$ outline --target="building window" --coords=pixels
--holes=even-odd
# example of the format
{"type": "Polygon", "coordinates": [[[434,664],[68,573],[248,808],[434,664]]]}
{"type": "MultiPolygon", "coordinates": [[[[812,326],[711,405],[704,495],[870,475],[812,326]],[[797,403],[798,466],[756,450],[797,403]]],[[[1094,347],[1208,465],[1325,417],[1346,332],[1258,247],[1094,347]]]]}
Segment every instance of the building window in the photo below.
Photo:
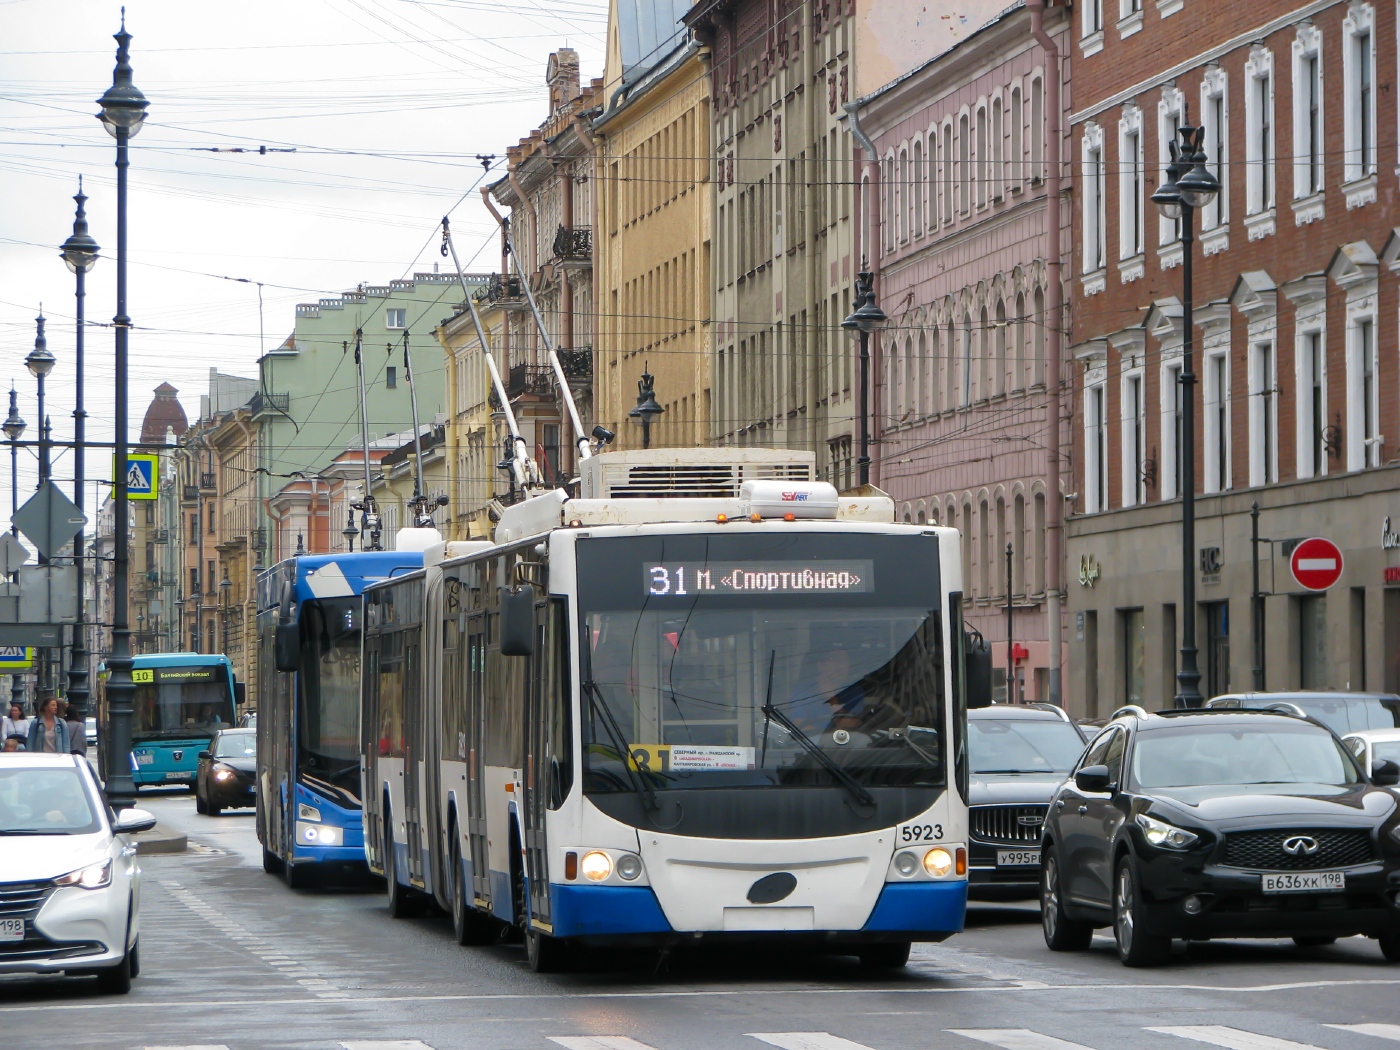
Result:
{"type": "Polygon", "coordinates": [[[1298,668],[1299,686],[1303,689],[1323,689],[1327,686],[1326,620],[1326,595],[1308,595],[1295,598],[1298,615],[1298,668]]]}
{"type": "Polygon", "coordinates": [[[1120,258],[1124,260],[1135,258],[1143,253],[1145,214],[1145,197],[1143,181],[1143,158],[1140,110],[1128,107],[1119,123],[1119,174],[1118,178],[1120,258]]]}
{"type": "Polygon", "coordinates": [[[1294,199],[1303,199],[1322,192],[1324,184],[1324,166],[1321,34],[1316,27],[1306,26],[1300,29],[1292,47],[1294,59],[1294,199]]]}
{"type": "Polygon", "coordinates": [[[1274,103],[1271,53],[1261,49],[1252,54],[1246,66],[1246,106],[1247,214],[1253,215],[1268,211],[1275,204],[1274,181],[1274,168],[1275,158],[1273,122],[1274,103]]]}
{"type": "Polygon", "coordinates": [[[1141,704],[1144,700],[1146,676],[1146,661],[1145,618],[1143,608],[1119,610],[1122,639],[1122,653],[1124,676],[1124,704],[1141,704]]]}
{"type": "Polygon", "coordinates": [[[1108,510],[1108,446],[1106,392],[1105,384],[1101,382],[1089,387],[1086,392],[1085,424],[1086,428],[1086,510],[1090,513],[1108,510]]]}
{"type": "Polygon", "coordinates": [[[1326,369],[1324,333],[1320,330],[1299,332],[1297,347],[1298,403],[1298,477],[1303,478],[1324,476],[1327,466],[1327,454],[1324,436],[1326,425],[1326,369]]]}
{"type": "Polygon", "coordinates": [[[1276,460],[1277,440],[1277,400],[1274,343],[1262,342],[1253,346],[1250,373],[1251,402],[1250,407],[1250,486],[1272,484],[1278,481],[1276,460]]]}
{"type": "Polygon", "coordinates": [[[1162,389],[1162,437],[1163,459],[1161,477],[1161,499],[1173,499],[1182,494],[1181,477],[1182,458],[1181,453],[1183,415],[1182,410],[1183,402],[1180,378],[1181,374],[1181,363],[1170,364],[1163,370],[1162,389]]]}
{"type": "Polygon", "coordinates": [[[1229,464],[1229,391],[1228,354],[1222,353],[1205,357],[1205,462],[1206,476],[1205,492],[1222,492],[1230,487],[1229,464]]]}
{"type": "Polygon", "coordinates": [[[200,515],[196,512],[190,514],[190,536],[189,541],[190,545],[196,545],[198,541],[198,536],[200,524],[199,520],[200,515]]]}
{"type": "Polygon", "coordinates": [[[387,389],[396,389],[397,385],[397,370],[395,366],[387,366],[385,374],[385,385],[387,389]]]}
{"type": "Polygon", "coordinates": [[[1043,78],[1037,77],[1031,81],[1030,96],[1030,121],[1029,126],[1030,170],[1032,182],[1037,185],[1044,179],[1043,165],[1044,161],[1044,95],[1043,78]]]}
{"type": "Polygon", "coordinates": [[[1088,0],[1082,6],[1081,47],[1087,55],[1101,48],[1103,35],[1103,0],[1088,0]]]}
{"type": "Polygon", "coordinates": [[[1344,50],[1344,88],[1345,182],[1352,182],[1374,174],[1376,170],[1376,126],[1374,78],[1375,62],[1373,24],[1373,10],[1368,4],[1352,7],[1343,23],[1346,43],[1344,50]]]}
{"type": "Polygon", "coordinates": [[[1230,664],[1229,643],[1229,610],[1227,601],[1203,602],[1206,624],[1206,656],[1205,695],[1207,699],[1229,692],[1229,668],[1230,664]]]}
{"type": "Polygon", "coordinates": [[[1352,318],[1349,328],[1347,365],[1348,379],[1348,421],[1347,425],[1348,469],[1353,470],[1379,465],[1381,440],[1378,430],[1378,409],[1376,375],[1377,367],[1374,319],[1370,316],[1352,318]]]}
{"type": "Polygon", "coordinates": [[[1144,476],[1146,423],[1142,372],[1138,372],[1124,376],[1122,387],[1122,410],[1123,506],[1136,506],[1146,501],[1144,476]]]}
{"type": "Polygon", "coordinates": [[[1084,188],[1082,214],[1083,272],[1090,275],[1105,267],[1104,232],[1105,196],[1103,154],[1103,130],[1092,123],[1086,127],[1083,139],[1083,182],[1084,188]]]}
{"type": "Polygon", "coordinates": [[[921,139],[916,138],[913,145],[913,172],[910,190],[913,216],[912,223],[912,234],[917,237],[922,235],[924,228],[924,192],[925,180],[923,147],[921,139]]]}
{"type": "Polygon", "coordinates": [[[1023,131],[1024,119],[1022,91],[1019,83],[1011,87],[1009,114],[1009,183],[1012,193],[1020,192],[1025,180],[1025,160],[1023,142],[1023,131]]]}
{"type": "MultiPolygon", "coordinates": [[[[1163,89],[1158,105],[1158,186],[1167,182],[1167,168],[1171,161],[1172,146],[1179,142],[1178,129],[1181,125],[1184,106],[1184,94],[1174,87],[1163,89]]],[[[1163,247],[1175,245],[1180,237],[1179,220],[1159,217],[1158,222],[1159,227],[1158,246],[1163,247]]]]}
{"type": "Polygon", "coordinates": [[[1227,79],[1224,70],[1216,68],[1208,70],[1203,80],[1201,89],[1204,118],[1204,147],[1207,167],[1219,182],[1220,189],[1213,200],[1202,210],[1202,231],[1210,230],[1229,224],[1228,195],[1228,117],[1227,79]]]}
{"type": "Polygon", "coordinates": [[[386,328],[391,329],[402,329],[406,328],[406,308],[390,308],[386,310],[386,328]]]}

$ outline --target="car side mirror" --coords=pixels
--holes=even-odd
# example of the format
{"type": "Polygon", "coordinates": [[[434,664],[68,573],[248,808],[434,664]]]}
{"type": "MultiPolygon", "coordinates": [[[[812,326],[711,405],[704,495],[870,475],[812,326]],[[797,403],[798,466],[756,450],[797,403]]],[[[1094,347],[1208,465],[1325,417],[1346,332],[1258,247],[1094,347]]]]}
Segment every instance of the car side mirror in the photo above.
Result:
{"type": "Polygon", "coordinates": [[[535,593],[533,586],[525,586],[518,589],[503,587],[500,593],[501,623],[500,651],[503,656],[531,656],[534,651],[534,615],[535,593]]]}
{"type": "Polygon", "coordinates": [[[1083,767],[1074,774],[1075,785],[1080,791],[1092,793],[1102,793],[1110,790],[1110,774],[1108,768],[1102,764],[1083,767]]]}
{"type": "Polygon", "coordinates": [[[1371,773],[1372,782],[1378,786],[1395,786],[1400,785],[1400,764],[1388,759],[1380,759],[1373,762],[1371,773]]]}
{"type": "Polygon", "coordinates": [[[151,830],[157,825],[156,817],[150,812],[137,808],[122,810],[118,815],[113,825],[113,833],[118,834],[129,834],[151,830]]]}
{"type": "Polygon", "coordinates": [[[197,758],[200,760],[212,759],[212,752],[209,750],[203,750],[198,753],[197,758]]]}
{"type": "Polygon", "coordinates": [[[274,646],[274,656],[276,671],[286,673],[297,672],[299,663],[300,633],[298,623],[293,622],[277,625],[275,629],[274,646]]]}

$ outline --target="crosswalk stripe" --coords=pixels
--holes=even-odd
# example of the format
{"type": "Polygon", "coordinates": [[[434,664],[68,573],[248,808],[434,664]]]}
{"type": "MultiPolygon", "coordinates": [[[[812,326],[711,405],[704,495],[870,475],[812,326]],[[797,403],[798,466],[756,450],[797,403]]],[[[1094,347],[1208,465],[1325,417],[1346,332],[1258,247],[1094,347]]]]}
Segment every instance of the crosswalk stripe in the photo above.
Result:
{"type": "Polygon", "coordinates": [[[951,1033],[993,1045],[1005,1050],[1089,1050],[1082,1045],[1026,1029],[951,1029],[951,1033]]]}
{"type": "Polygon", "coordinates": [[[1381,1023],[1361,1023],[1359,1024],[1327,1024],[1325,1027],[1392,1040],[1400,1041],[1400,1025],[1381,1023]]]}
{"type": "Polygon", "coordinates": [[[418,1040],[373,1040],[369,1041],[362,1041],[342,1042],[338,1044],[345,1050],[435,1050],[430,1045],[418,1040]]]}
{"type": "Polygon", "coordinates": [[[1320,1050],[1312,1045],[1281,1038],[1254,1033],[1225,1026],[1204,1025],[1200,1026],[1175,1026],[1149,1027],[1144,1030],[1202,1042],[1231,1050],[1320,1050]]]}
{"type": "Polygon", "coordinates": [[[784,1050],[871,1050],[862,1044],[823,1032],[791,1032],[789,1033],[748,1033],[749,1036],[784,1050]]]}
{"type": "Polygon", "coordinates": [[[547,1036],[548,1040],[561,1046],[568,1050],[656,1050],[646,1044],[625,1036],[547,1036]]]}
{"type": "Polygon", "coordinates": [[[230,1050],[225,1044],[194,1044],[192,1045],[170,1046],[144,1046],[141,1050],[230,1050]]]}

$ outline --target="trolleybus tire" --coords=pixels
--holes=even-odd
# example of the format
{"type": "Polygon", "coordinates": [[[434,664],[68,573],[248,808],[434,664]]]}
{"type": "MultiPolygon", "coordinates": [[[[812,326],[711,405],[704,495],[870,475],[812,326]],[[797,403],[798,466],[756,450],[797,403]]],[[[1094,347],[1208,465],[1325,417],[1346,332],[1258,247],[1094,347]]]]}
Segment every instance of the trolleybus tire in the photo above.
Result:
{"type": "Polygon", "coordinates": [[[391,813],[386,801],[384,820],[384,860],[387,903],[390,916],[397,919],[416,917],[422,914],[423,902],[411,889],[398,883],[396,876],[395,851],[392,826],[391,813]]]}
{"type": "Polygon", "coordinates": [[[857,954],[862,967],[869,969],[899,969],[907,965],[912,943],[908,941],[864,945],[859,948],[857,954]]]}
{"type": "Polygon", "coordinates": [[[570,968],[572,953],[569,946],[565,941],[542,933],[533,929],[527,929],[524,933],[528,965],[532,971],[538,973],[553,973],[562,972],[570,968]]]}
{"type": "Polygon", "coordinates": [[[284,861],[267,848],[263,848],[262,853],[262,864],[264,872],[271,875],[278,875],[282,873],[284,866],[284,861]]]}
{"type": "Polygon", "coordinates": [[[451,872],[449,882],[452,894],[452,914],[454,933],[457,943],[464,946],[487,945],[495,942],[499,934],[499,927],[493,918],[482,913],[472,906],[467,899],[468,888],[462,880],[461,850],[456,823],[451,826],[451,839],[450,856],[451,872]]]}

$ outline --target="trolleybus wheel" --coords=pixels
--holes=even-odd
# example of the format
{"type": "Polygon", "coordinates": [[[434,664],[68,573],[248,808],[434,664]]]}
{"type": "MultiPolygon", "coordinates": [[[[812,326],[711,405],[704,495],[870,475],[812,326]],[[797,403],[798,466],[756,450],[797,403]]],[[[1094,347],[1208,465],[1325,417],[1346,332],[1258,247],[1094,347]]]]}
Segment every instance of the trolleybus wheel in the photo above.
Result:
{"type": "Polygon", "coordinates": [[[571,955],[567,942],[532,929],[527,929],[524,935],[528,963],[532,972],[543,973],[561,972],[569,968],[571,955]]]}
{"type": "Polygon", "coordinates": [[[899,969],[907,965],[911,947],[911,941],[873,944],[861,946],[857,953],[862,966],[868,969],[899,969]]]}
{"type": "Polygon", "coordinates": [[[451,828],[450,862],[451,868],[449,883],[452,895],[452,915],[455,938],[461,946],[493,944],[498,935],[497,925],[492,918],[481,913],[468,902],[467,896],[469,888],[463,880],[460,841],[457,827],[454,822],[451,828]]]}
{"type": "Polygon", "coordinates": [[[422,912],[421,902],[411,890],[398,883],[396,875],[395,850],[391,815],[386,799],[383,840],[385,857],[384,862],[388,910],[391,917],[398,919],[419,916],[422,912]]]}
{"type": "Polygon", "coordinates": [[[267,848],[263,848],[262,853],[262,864],[264,872],[271,875],[277,875],[282,873],[284,865],[283,861],[267,848]]]}

